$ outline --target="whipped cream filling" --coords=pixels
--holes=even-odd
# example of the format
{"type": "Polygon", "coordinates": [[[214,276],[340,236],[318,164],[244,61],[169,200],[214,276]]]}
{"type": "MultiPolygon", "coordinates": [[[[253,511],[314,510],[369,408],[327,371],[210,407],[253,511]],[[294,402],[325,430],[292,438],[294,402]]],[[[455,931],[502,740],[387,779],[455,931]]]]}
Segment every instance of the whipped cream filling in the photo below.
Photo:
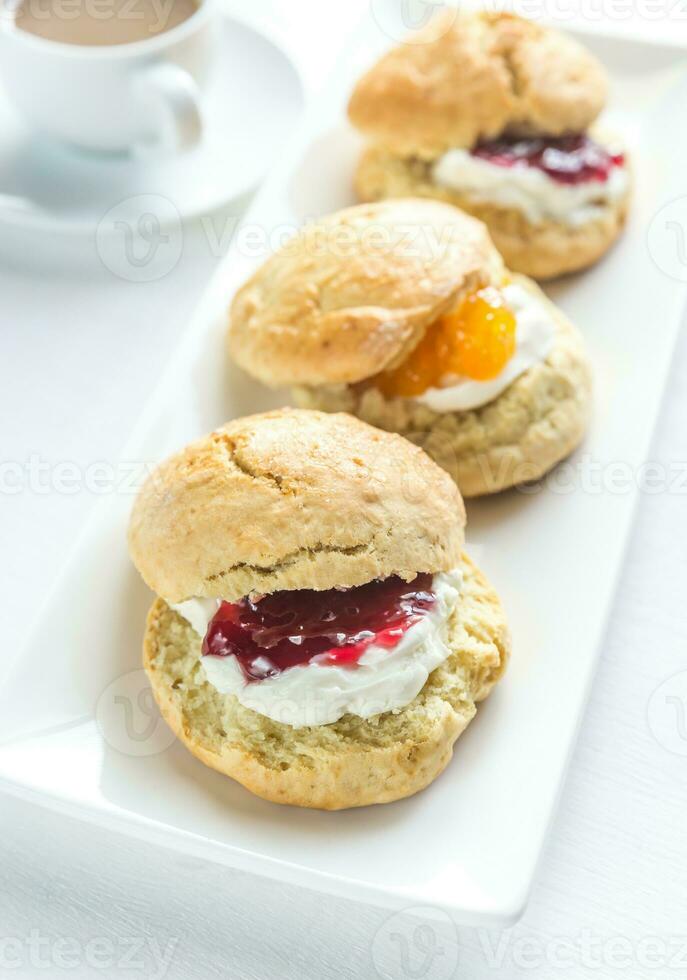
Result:
{"type": "Polygon", "coordinates": [[[181,615],[201,638],[204,638],[210,622],[219,608],[222,600],[215,598],[193,598],[180,603],[167,603],[170,607],[181,615]]]}
{"type": "Polygon", "coordinates": [[[486,381],[480,381],[468,378],[445,379],[447,384],[440,388],[431,388],[413,399],[438,413],[467,410],[477,408],[494,400],[522,374],[548,357],[553,346],[556,330],[556,325],[547,306],[538,298],[518,283],[511,283],[501,289],[505,302],[516,317],[516,350],[497,378],[486,381]]]}
{"type": "Polygon", "coordinates": [[[497,205],[522,211],[531,223],[536,224],[549,219],[578,227],[598,218],[606,207],[622,199],[628,191],[629,177],[626,167],[614,165],[606,181],[589,180],[572,186],[555,180],[538,168],[526,166],[504,167],[475,156],[465,149],[457,148],[450,150],[437,160],[432,169],[432,178],[435,183],[463,194],[477,202],[497,205]]]}
{"type": "MultiPolygon", "coordinates": [[[[235,695],[241,704],[275,721],[297,728],[330,724],[349,713],[365,719],[384,712],[400,710],[413,700],[425,684],[430,673],[449,656],[449,620],[458,603],[462,587],[462,573],[457,569],[448,573],[438,573],[433,578],[432,590],[437,599],[430,611],[406,631],[394,648],[372,645],[367,648],[355,666],[324,665],[313,662],[292,667],[273,677],[250,683],[246,679],[235,657],[202,656],[201,661],[208,682],[222,694],[235,695]]],[[[192,599],[171,605],[202,638],[221,601],[217,599],[192,599]]]]}

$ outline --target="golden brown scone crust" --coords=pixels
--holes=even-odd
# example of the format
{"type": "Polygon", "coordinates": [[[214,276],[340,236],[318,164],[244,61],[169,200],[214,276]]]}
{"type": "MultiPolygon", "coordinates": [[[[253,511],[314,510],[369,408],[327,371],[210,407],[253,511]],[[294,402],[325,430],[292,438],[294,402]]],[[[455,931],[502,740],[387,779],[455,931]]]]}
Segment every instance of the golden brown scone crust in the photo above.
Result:
{"type": "Polygon", "coordinates": [[[606,207],[599,218],[576,227],[550,220],[533,225],[522,211],[486,204],[432,181],[430,164],[417,159],[402,159],[379,147],[372,146],[365,151],[359,163],[355,178],[356,190],[360,199],[366,201],[409,196],[422,196],[446,202],[462,209],[485,223],[496,246],[508,267],[517,272],[543,280],[578,271],[596,262],[610,247],[622,231],[628,211],[630,190],[625,198],[606,207]]]}
{"type": "Polygon", "coordinates": [[[483,224],[445,204],[420,198],[353,207],[335,213],[307,227],[262,266],[235,296],[230,312],[229,343],[231,353],[240,366],[267,385],[343,383],[359,381],[400,360],[418,343],[426,328],[455,303],[458,296],[488,283],[503,266],[483,224]]]}
{"type": "Polygon", "coordinates": [[[398,432],[421,447],[453,477],[465,498],[493,493],[538,479],[571,453],[582,440],[589,417],[591,389],[591,370],[581,335],[531,281],[519,276],[516,281],[527,288],[548,306],[558,328],[554,347],[546,360],[529,369],[492,402],[473,410],[440,414],[409,399],[386,398],[375,388],[337,386],[295,389],[294,396],[300,405],[332,411],[348,411],[381,428],[398,432]]]}
{"type": "Polygon", "coordinates": [[[450,761],[454,742],[475,715],[477,702],[485,698],[504,671],[510,648],[510,638],[499,600],[480,572],[463,555],[464,591],[450,627],[452,655],[432,673],[416,699],[398,713],[390,712],[364,720],[349,714],[331,725],[294,730],[242,706],[234,696],[221,695],[206,681],[200,658],[200,638],[181,617],[158,598],[149,613],[144,643],[144,662],[154,694],[165,720],[184,745],[204,764],[236,780],[253,793],[273,802],[331,810],[388,802],[414,794],[432,782],[450,761]]]}
{"type": "Polygon", "coordinates": [[[170,602],[205,596],[235,600],[252,592],[349,587],[396,574],[410,581],[419,572],[449,571],[458,561],[464,538],[465,513],[461,497],[449,478],[420,450],[398,436],[376,430],[351,416],[285,409],[232,421],[164,462],[149,478],[135,503],[129,527],[129,548],[134,563],[150,588],[170,602]]]}
{"type": "Polygon", "coordinates": [[[459,13],[447,10],[409,41],[389,51],[358,83],[349,102],[349,118],[366,137],[400,156],[435,157],[452,147],[470,147],[482,138],[491,138],[504,133],[558,135],[586,130],[603,108],[607,92],[606,74],[595,58],[571,37],[507,13],[459,13]]]}

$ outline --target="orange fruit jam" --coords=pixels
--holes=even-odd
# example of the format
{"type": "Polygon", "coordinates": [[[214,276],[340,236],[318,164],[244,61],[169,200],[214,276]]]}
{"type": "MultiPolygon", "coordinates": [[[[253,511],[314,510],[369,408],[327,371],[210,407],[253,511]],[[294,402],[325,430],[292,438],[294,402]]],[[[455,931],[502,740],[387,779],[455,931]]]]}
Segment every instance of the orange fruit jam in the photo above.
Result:
{"type": "Polygon", "coordinates": [[[514,315],[505,305],[502,294],[495,287],[487,287],[466,297],[458,308],[440,318],[428,328],[422,340],[405,361],[393,370],[378,375],[374,383],[385,396],[414,397],[433,387],[441,387],[442,379],[452,376],[466,377],[478,381],[487,381],[497,377],[514,354],[516,343],[516,320],[514,315]]]}

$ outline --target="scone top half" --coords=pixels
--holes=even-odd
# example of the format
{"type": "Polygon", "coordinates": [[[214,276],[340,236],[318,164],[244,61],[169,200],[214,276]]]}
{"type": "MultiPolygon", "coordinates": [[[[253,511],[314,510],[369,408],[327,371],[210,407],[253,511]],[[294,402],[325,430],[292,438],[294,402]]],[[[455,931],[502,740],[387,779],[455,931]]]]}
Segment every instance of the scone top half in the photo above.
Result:
{"type": "Polygon", "coordinates": [[[263,265],[237,293],[230,310],[229,348],[239,366],[269,386],[291,385],[299,406],[330,411],[347,411],[382,429],[398,432],[425,449],[455,480],[465,496],[489,493],[538,478],[573,449],[584,432],[589,389],[587,360],[579,334],[530,281],[508,273],[483,223],[447,204],[420,198],[387,201],[345,209],[306,227],[263,265]]]}
{"type": "Polygon", "coordinates": [[[500,251],[513,269],[538,278],[548,278],[586,265],[598,258],[618,233],[626,211],[630,182],[624,153],[617,140],[594,125],[606,102],[608,86],[604,70],[596,58],[573,38],[511,14],[443,12],[404,43],[389,52],[356,84],[349,105],[350,120],[370,144],[357,170],[356,185],[363,200],[421,194],[449,201],[486,221],[500,251]]]}
{"type": "Polygon", "coordinates": [[[263,265],[235,296],[230,313],[229,344],[232,355],[241,367],[268,385],[356,383],[402,363],[434,322],[459,304],[462,297],[503,278],[503,264],[483,224],[449,206],[418,198],[353,207],[339,211],[306,226],[263,265]]]}
{"type": "Polygon", "coordinates": [[[450,570],[458,563],[463,544],[465,516],[461,496],[446,475],[420,450],[398,436],[378,431],[350,416],[286,409],[232,421],[160,465],[146,482],[133,508],[129,531],[130,556],[149,587],[171,605],[198,598],[237,601],[246,596],[289,590],[329,590],[359,586],[372,580],[398,576],[409,582],[419,573],[450,570]]]}
{"type": "Polygon", "coordinates": [[[419,32],[388,53],[358,82],[349,104],[350,121],[366,136],[396,153],[430,159],[454,147],[470,148],[481,141],[502,137],[556,137],[587,131],[603,109],[607,95],[607,81],[601,64],[573,38],[514,15],[503,13],[443,11],[419,32]]]}
{"type": "MultiPolygon", "coordinates": [[[[403,708],[418,695],[432,671],[452,655],[449,632],[460,599],[465,512],[455,484],[420,450],[398,436],[380,432],[349,416],[286,409],[229,423],[162,465],[145,486],[132,514],[129,539],[132,557],[145,580],[164,601],[163,610],[173,611],[193,628],[207,692],[235,698],[259,717],[296,728],[333,724],[346,714],[367,718],[403,708]]],[[[155,685],[166,642],[155,625],[145,658],[155,685]]],[[[187,683],[195,668],[179,672],[179,683],[187,683]]],[[[160,608],[151,615],[159,623],[160,608]]]]}

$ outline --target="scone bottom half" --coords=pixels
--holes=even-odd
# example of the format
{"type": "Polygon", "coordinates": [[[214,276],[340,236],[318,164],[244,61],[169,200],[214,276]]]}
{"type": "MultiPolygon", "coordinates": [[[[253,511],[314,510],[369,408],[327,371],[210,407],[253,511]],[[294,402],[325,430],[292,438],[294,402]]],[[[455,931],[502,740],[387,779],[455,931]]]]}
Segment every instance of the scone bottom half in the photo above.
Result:
{"type": "MultiPolygon", "coordinates": [[[[454,389],[435,390],[431,402],[427,395],[415,396],[376,381],[366,384],[344,385],[297,386],[293,392],[296,403],[305,408],[349,412],[379,428],[399,433],[423,449],[453,478],[465,499],[489,495],[515,488],[528,487],[541,480],[580,446],[588,428],[592,406],[592,370],[586,344],[580,332],[532,281],[521,276],[511,276],[503,294],[516,297],[521,311],[516,315],[515,348],[511,359],[503,369],[504,384],[498,394],[472,406],[453,409],[440,401],[454,389]],[[532,355],[530,363],[518,373],[519,327],[532,326],[527,342],[522,344],[523,356],[532,355]],[[541,326],[546,326],[547,336],[541,335],[541,326]]],[[[393,383],[413,375],[415,363],[424,366],[422,345],[391,378],[393,383]]],[[[464,390],[480,392],[482,383],[466,381],[455,388],[458,398],[464,390]]],[[[493,382],[487,381],[483,385],[489,396],[493,382]]]]}
{"type": "Polygon", "coordinates": [[[350,416],[283,410],[232,422],[166,462],[152,475],[135,505],[130,526],[130,550],[135,564],[158,595],[149,614],[144,641],[144,664],[163,716],[183,744],[206,765],[234,779],[265,800],[333,810],[395,800],[425,788],[448,764],[454,743],[504,670],[509,650],[508,631],[498,597],[463,552],[464,512],[456,486],[423,452],[396,435],[380,432],[350,416]]]}
{"type": "Polygon", "coordinates": [[[626,151],[617,136],[604,131],[596,121],[605,104],[608,86],[604,68],[581,44],[566,35],[512,14],[441,13],[413,38],[389,52],[360,79],[351,96],[348,116],[368,142],[355,175],[356,190],[362,202],[419,195],[453,204],[486,223],[497,247],[512,270],[543,280],[578,271],[596,262],[611,246],[624,227],[631,194],[631,176],[626,151]]]}

